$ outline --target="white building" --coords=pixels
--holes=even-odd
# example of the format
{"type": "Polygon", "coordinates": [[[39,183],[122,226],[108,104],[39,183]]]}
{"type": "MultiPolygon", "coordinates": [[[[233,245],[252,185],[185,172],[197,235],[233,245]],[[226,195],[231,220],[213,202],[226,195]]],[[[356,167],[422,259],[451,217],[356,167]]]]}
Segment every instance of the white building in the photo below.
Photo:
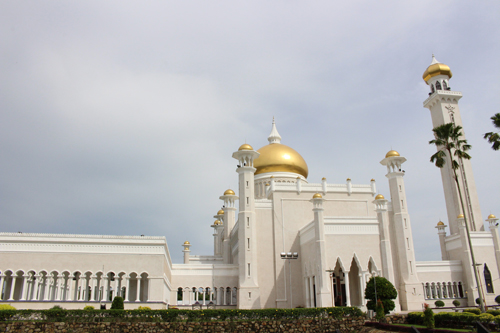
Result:
{"type": "MultiPolygon", "coordinates": [[[[214,217],[214,254],[210,256],[194,256],[190,254],[190,242],[184,242],[184,264],[172,264],[165,237],[0,233],[0,294],[2,302],[15,303],[16,308],[48,308],[60,303],[64,308],[82,308],[84,304],[107,302],[117,295],[124,297],[127,309],[145,303],[154,308],[164,308],[168,305],[187,306],[197,303],[239,308],[316,307],[350,305],[365,308],[364,289],[369,278],[374,274],[388,278],[398,288],[397,310],[419,310],[424,302],[443,299],[448,307],[457,298],[464,305],[473,305],[478,295],[463,217],[466,213],[474,251],[482,264],[478,268],[482,289],[488,304],[493,303],[495,289],[500,291],[500,240],[495,215],[488,216],[489,232],[484,227],[470,163],[464,160],[459,176],[463,188],[467,211],[462,212],[452,172],[448,164],[441,171],[448,215],[449,233],[442,221],[437,226],[443,261],[416,262],[402,166],[406,159],[393,149],[379,162],[386,167],[390,191],[388,200],[377,193],[375,180],[367,184],[353,184],[349,178],[342,184],[329,184],[325,178],[319,183],[308,183],[308,166],[298,152],[283,144],[273,121],[269,144],[257,150],[245,143],[231,156],[238,160],[239,191],[227,190],[220,198],[225,206],[214,217]]],[[[450,68],[434,59],[423,75],[431,91],[423,106],[430,110],[434,127],[449,122],[462,125],[458,103],[463,94],[449,89],[450,68]]]]}

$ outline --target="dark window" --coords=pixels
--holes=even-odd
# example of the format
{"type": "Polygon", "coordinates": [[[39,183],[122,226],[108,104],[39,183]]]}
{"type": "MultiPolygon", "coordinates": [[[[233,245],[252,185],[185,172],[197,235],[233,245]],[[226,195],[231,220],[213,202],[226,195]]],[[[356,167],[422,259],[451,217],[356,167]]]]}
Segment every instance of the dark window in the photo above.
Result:
{"type": "Polygon", "coordinates": [[[484,276],[486,288],[487,293],[494,293],[494,291],[492,281],[491,274],[486,264],[484,264],[484,276]]]}
{"type": "Polygon", "coordinates": [[[435,91],[434,86],[435,85],[431,84],[431,93],[434,93],[435,91]]]}
{"type": "Polygon", "coordinates": [[[448,88],[446,81],[443,81],[443,89],[445,90],[449,89],[448,88]]]}
{"type": "Polygon", "coordinates": [[[442,90],[442,89],[441,85],[439,81],[437,81],[436,84],[436,90],[442,90]]]}

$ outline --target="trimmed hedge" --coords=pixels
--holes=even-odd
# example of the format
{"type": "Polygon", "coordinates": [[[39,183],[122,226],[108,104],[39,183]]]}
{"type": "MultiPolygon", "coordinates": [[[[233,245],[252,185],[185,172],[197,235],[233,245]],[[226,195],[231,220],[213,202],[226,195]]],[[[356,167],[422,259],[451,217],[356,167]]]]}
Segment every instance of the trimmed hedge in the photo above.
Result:
{"type": "Polygon", "coordinates": [[[241,310],[153,310],[97,310],[93,311],[83,310],[6,310],[0,311],[0,321],[22,321],[39,320],[63,322],[159,322],[192,321],[243,320],[268,320],[309,318],[320,317],[324,318],[331,317],[338,319],[348,316],[357,317],[363,316],[363,312],[359,309],[355,307],[335,307],[333,308],[313,308],[279,309],[241,310]]]}
{"type": "MultiPolygon", "coordinates": [[[[434,315],[435,325],[437,327],[462,328],[466,326],[474,325],[476,321],[486,324],[493,322],[500,323],[500,316],[495,316],[489,313],[484,313],[479,315],[469,312],[441,312],[434,315]]],[[[423,312],[409,312],[407,320],[409,324],[420,325],[424,325],[424,317],[423,312]]]]}

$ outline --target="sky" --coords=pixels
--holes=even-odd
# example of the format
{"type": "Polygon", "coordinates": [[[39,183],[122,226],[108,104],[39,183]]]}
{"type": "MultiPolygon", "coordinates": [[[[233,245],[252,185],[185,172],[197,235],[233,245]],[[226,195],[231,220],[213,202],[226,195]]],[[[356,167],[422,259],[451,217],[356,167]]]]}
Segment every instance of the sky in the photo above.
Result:
{"type": "Polygon", "coordinates": [[[324,176],[331,183],[344,183],[349,176],[354,184],[368,184],[371,178],[376,179],[378,192],[389,198],[386,168],[379,163],[392,148],[407,158],[405,181],[417,260],[441,260],[436,225],[438,220],[447,221],[440,172],[428,159],[436,150],[427,143],[433,138],[429,110],[422,107],[430,89],[421,78],[433,55],[452,69],[451,89],[464,93],[459,103],[466,136],[473,148],[470,152],[483,218],[492,213],[500,216],[500,152],[493,151],[482,136],[494,129],[490,117],[500,111],[500,2],[496,1],[258,1],[19,1],[0,1],[0,231],[13,232],[166,236],[173,262],[182,262],[182,242],[190,240],[192,254],[213,254],[213,216],[223,205],[219,198],[227,188],[237,189],[236,161],[230,156],[245,141],[257,149],[266,145],[274,115],[283,144],[293,147],[305,158],[309,168],[308,182],[319,183],[324,176]]]}

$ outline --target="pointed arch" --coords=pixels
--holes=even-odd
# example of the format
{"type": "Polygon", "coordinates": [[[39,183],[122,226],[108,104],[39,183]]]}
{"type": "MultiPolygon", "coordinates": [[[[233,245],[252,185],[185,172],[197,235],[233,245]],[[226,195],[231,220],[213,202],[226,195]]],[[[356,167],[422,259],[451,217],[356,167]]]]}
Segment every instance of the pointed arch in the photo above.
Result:
{"type": "Polygon", "coordinates": [[[375,261],[371,255],[370,255],[367,266],[368,270],[371,275],[373,275],[373,272],[377,273],[378,274],[376,275],[381,275],[379,274],[379,270],[375,262],[375,261]]]}
{"type": "Polygon", "coordinates": [[[486,289],[487,293],[494,293],[493,285],[492,280],[491,274],[486,263],[484,265],[484,271],[483,277],[484,275],[486,289]]]}
{"type": "Polygon", "coordinates": [[[435,84],[436,86],[436,90],[442,90],[441,83],[438,81],[437,80],[435,84]]]}

